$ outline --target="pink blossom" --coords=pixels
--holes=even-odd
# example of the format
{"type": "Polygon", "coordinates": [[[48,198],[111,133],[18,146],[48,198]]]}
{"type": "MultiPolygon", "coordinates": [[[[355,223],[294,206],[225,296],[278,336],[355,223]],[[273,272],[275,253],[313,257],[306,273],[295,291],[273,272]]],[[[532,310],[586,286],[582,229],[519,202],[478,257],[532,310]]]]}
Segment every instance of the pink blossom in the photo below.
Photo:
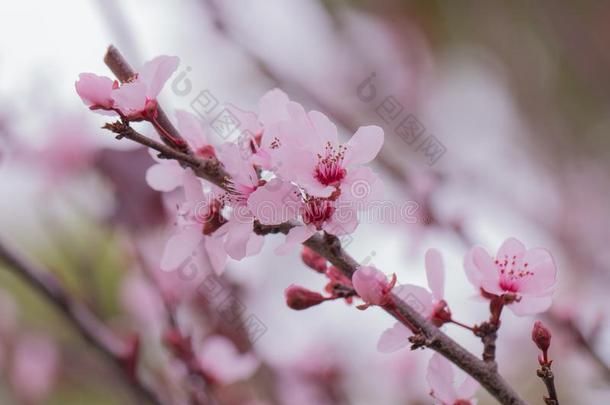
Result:
{"type": "MultiPolygon", "coordinates": [[[[425,264],[427,280],[429,290],[416,285],[407,284],[399,285],[394,289],[394,293],[428,320],[439,326],[451,319],[451,314],[444,299],[444,280],[445,274],[443,262],[441,254],[435,249],[430,249],[426,252],[425,259],[425,264]]],[[[383,332],[378,342],[377,348],[381,352],[386,353],[390,353],[406,347],[410,343],[408,339],[412,334],[411,330],[399,322],[395,322],[394,326],[383,332]]]]}
{"type": "Polygon", "coordinates": [[[185,202],[179,206],[177,225],[177,232],[167,241],[161,262],[161,269],[165,271],[175,270],[189,258],[202,241],[215,271],[220,274],[224,269],[227,255],[223,247],[221,235],[215,233],[225,221],[220,212],[221,204],[212,192],[204,192],[203,185],[190,169],[184,172],[184,184],[185,202]]]}
{"type": "Polygon", "coordinates": [[[298,105],[294,105],[291,120],[278,124],[273,135],[279,145],[276,150],[279,175],[300,185],[310,196],[327,198],[340,189],[346,201],[358,201],[363,203],[378,198],[382,192],[382,183],[371,170],[362,166],[375,158],[383,144],[384,137],[382,128],[375,126],[360,127],[347,143],[339,143],[338,138],[337,127],[322,113],[315,111],[307,113],[298,105]]]}
{"type": "Polygon", "coordinates": [[[201,364],[202,368],[223,384],[231,384],[238,381],[250,378],[256,371],[260,365],[260,361],[251,353],[247,353],[241,354],[230,340],[224,336],[214,335],[206,338],[197,353],[197,358],[201,364]]]}
{"type": "MultiPolygon", "coordinates": [[[[150,187],[157,191],[168,192],[174,190],[182,184],[184,169],[176,160],[170,159],[161,159],[157,157],[157,153],[151,149],[150,153],[156,163],[148,169],[146,176],[146,180],[150,187]]],[[[176,116],[178,130],[187,142],[191,150],[200,158],[207,158],[215,155],[214,148],[208,143],[206,134],[203,127],[197,117],[192,114],[182,110],[177,110],[175,114],[176,116]]]]}
{"type": "Polygon", "coordinates": [[[55,382],[57,375],[59,363],[59,354],[55,345],[45,337],[39,336],[22,336],[19,340],[13,354],[13,366],[11,372],[11,379],[13,386],[20,397],[29,402],[38,402],[45,398],[50,392],[55,382]]]}
{"type": "Polygon", "coordinates": [[[81,73],[75,85],[77,92],[85,104],[91,109],[103,113],[110,111],[118,111],[125,116],[132,119],[155,118],[156,112],[156,99],[165,83],[176,69],[179,63],[178,57],[159,56],[141,66],[135,77],[120,85],[108,77],[98,76],[92,73],[81,73]]]}
{"type": "Polygon", "coordinates": [[[248,205],[249,197],[260,187],[270,187],[260,180],[250,156],[243,156],[237,144],[225,143],[218,151],[220,160],[231,177],[228,192],[223,196],[226,202],[231,208],[226,223],[219,231],[224,237],[224,247],[229,256],[236,260],[258,253],[263,245],[264,237],[253,232],[253,225],[255,218],[248,205]]]}
{"type": "Polygon", "coordinates": [[[259,102],[259,113],[245,111],[230,104],[227,108],[239,121],[243,136],[240,140],[241,146],[243,151],[253,153],[253,162],[265,169],[269,170],[275,168],[274,152],[280,145],[279,140],[276,136],[277,132],[276,126],[281,122],[288,121],[291,117],[290,111],[294,110],[298,104],[290,101],[287,95],[281,90],[276,88],[265,93],[261,98],[259,102]]]}
{"type": "Polygon", "coordinates": [[[505,295],[515,298],[507,305],[517,316],[530,315],[546,311],[551,305],[557,270],[551,254],[546,249],[536,248],[527,250],[521,242],[514,238],[509,238],[502,245],[498,251],[496,258],[492,258],[482,247],[476,246],[469,251],[464,260],[464,265],[468,279],[477,289],[485,293],[500,296],[505,295]]]}
{"type": "Polygon", "coordinates": [[[430,389],[430,394],[435,400],[435,405],[474,405],[477,401],[474,397],[479,387],[479,383],[470,376],[466,376],[456,389],[455,383],[455,379],[453,366],[449,361],[436,352],[429,361],[426,378],[430,389]]]}
{"type": "Polygon", "coordinates": [[[388,296],[395,284],[396,280],[395,274],[389,282],[386,275],[374,267],[368,266],[362,266],[357,269],[352,278],[352,283],[354,288],[362,300],[368,305],[382,305],[387,304],[388,296]]]}

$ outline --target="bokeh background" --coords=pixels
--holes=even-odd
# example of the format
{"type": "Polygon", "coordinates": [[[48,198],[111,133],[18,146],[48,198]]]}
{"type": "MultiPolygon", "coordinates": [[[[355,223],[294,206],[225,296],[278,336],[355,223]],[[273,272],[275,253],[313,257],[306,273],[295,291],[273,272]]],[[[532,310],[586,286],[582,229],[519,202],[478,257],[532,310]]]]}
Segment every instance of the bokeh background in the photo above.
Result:
{"type": "MultiPolygon", "coordinates": [[[[210,265],[203,259],[197,262],[197,274],[192,277],[160,275],[158,257],[174,221],[175,201],[149,189],[143,177],[152,160],[144,149],[103,131],[104,117],[90,113],[73,90],[79,72],[109,73],[102,60],[107,45],[115,44],[135,67],[160,54],[179,56],[182,63],[161,94],[165,109],[192,109],[192,103],[204,90],[220,104],[203,118],[211,122],[226,101],[252,110],[264,92],[277,86],[308,108],[325,112],[348,137],[359,125],[383,125],[387,141],[374,166],[386,183],[388,201],[418,203],[414,221],[364,221],[346,247],[355,258],[397,275],[401,281],[425,285],[423,254],[431,246],[443,252],[448,275],[447,296],[456,318],[471,324],[485,320],[487,309],[467,282],[462,267],[463,255],[475,243],[494,251],[506,237],[515,236],[531,247],[544,246],[554,254],[561,274],[552,309],[541,317],[553,330],[552,358],[560,397],[565,404],[610,402],[610,334],[607,292],[610,285],[610,184],[608,177],[610,158],[610,47],[610,2],[604,1],[310,1],[62,1],[21,1],[0,2],[0,237],[55,274],[73,295],[84,302],[120,336],[141,335],[143,363],[165,392],[180,398],[179,371],[161,342],[164,322],[154,279],[174,295],[186,328],[202,335],[223,334],[260,361],[259,370],[245,380],[219,388],[218,396],[227,404],[430,404],[424,372],[430,352],[404,350],[387,356],[376,351],[377,338],[393,321],[380,310],[359,311],[341,302],[330,302],[299,313],[285,306],[283,290],[293,283],[320,290],[325,280],[304,266],[297,253],[281,258],[272,254],[281,237],[269,237],[261,255],[229,264],[222,280],[227,292],[244,304],[243,316],[255,315],[265,329],[252,343],[235,336],[236,326],[218,311],[218,303],[202,300],[197,290],[210,265]],[[422,137],[435,141],[444,152],[431,157],[396,128],[408,117],[422,137]],[[387,102],[396,108],[389,116],[387,102]]],[[[0,264],[0,404],[140,404],[126,380],[70,326],[49,303],[0,264]]],[[[535,376],[536,350],[529,337],[534,318],[518,318],[506,312],[498,341],[500,370],[529,403],[542,403],[543,384],[535,376]]],[[[446,327],[450,335],[478,354],[481,342],[464,331],[446,327]]],[[[481,404],[495,403],[482,389],[477,395],[481,404]]]]}

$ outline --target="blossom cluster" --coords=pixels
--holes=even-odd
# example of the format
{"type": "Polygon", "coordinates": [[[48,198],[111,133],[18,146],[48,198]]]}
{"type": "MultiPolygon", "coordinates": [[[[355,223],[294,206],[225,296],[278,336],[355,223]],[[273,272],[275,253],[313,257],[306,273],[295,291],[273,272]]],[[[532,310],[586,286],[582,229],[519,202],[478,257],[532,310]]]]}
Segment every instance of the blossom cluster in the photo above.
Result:
{"type": "MultiPolygon", "coordinates": [[[[147,182],[156,190],[167,192],[183,186],[185,199],[178,209],[177,231],[168,242],[162,264],[164,270],[175,270],[202,242],[206,248],[216,271],[221,273],[228,257],[238,260],[260,252],[264,238],[254,232],[254,224],[273,225],[289,222],[295,224],[288,233],[285,242],[276,249],[277,254],[285,254],[320,230],[339,237],[351,233],[358,227],[358,211],[364,209],[367,201],[378,200],[383,192],[383,184],[377,175],[365,165],[376,157],[383,144],[384,137],[382,129],[376,126],[361,127],[345,144],[339,140],[337,127],[328,117],[317,111],[307,111],[278,88],[270,91],[261,98],[258,113],[243,110],[231,105],[226,108],[240,121],[242,135],[238,141],[212,145],[208,142],[206,126],[195,116],[185,111],[176,111],[177,127],[195,155],[202,159],[217,158],[229,175],[224,188],[203,181],[175,161],[156,159],[157,163],[147,172],[147,182]]],[[[96,111],[118,113],[126,120],[154,119],[157,105],[156,98],[165,82],[177,67],[177,58],[161,56],[145,64],[132,81],[120,85],[107,78],[88,73],[81,74],[75,88],[87,106],[96,111]]]]}

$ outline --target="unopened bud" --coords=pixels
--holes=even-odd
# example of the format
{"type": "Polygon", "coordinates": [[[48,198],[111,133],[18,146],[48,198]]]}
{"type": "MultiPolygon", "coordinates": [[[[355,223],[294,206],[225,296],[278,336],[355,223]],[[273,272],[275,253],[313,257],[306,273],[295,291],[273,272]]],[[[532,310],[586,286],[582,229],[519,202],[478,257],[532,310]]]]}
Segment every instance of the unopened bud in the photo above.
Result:
{"type": "Polygon", "coordinates": [[[290,285],[285,291],[286,302],[288,306],[292,309],[297,310],[302,310],[317,305],[326,300],[322,295],[316,292],[308,290],[303,287],[295,285],[290,285]]]}
{"type": "Polygon", "coordinates": [[[311,249],[307,247],[303,247],[301,256],[303,261],[307,266],[320,273],[324,273],[327,268],[327,259],[317,253],[311,249]]]}
{"type": "Polygon", "coordinates": [[[551,333],[540,321],[536,321],[533,327],[532,332],[532,339],[537,346],[542,352],[542,356],[539,357],[539,361],[541,365],[550,364],[547,355],[548,350],[550,346],[551,340],[551,333]]]}
{"type": "Polygon", "coordinates": [[[536,321],[533,327],[532,334],[532,339],[541,351],[545,352],[549,350],[551,339],[551,333],[540,321],[536,321]]]}

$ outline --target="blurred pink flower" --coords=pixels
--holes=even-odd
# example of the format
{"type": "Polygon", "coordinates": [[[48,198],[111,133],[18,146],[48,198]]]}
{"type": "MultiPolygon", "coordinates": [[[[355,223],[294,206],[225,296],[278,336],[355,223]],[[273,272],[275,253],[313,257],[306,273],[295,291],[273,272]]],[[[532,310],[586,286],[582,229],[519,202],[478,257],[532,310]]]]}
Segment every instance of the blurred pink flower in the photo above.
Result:
{"type": "Polygon", "coordinates": [[[388,296],[396,282],[396,277],[394,274],[389,282],[386,275],[374,267],[368,266],[362,266],[357,269],[352,278],[352,283],[356,291],[362,300],[368,305],[383,305],[387,302],[388,296]]]}
{"type": "Polygon", "coordinates": [[[454,380],[455,378],[452,364],[438,353],[434,353],[428,365],[428,369],[426,377],[430,388],[430,394],[435,400],[435,404],[440,405],[472,405],[476,404],[477,400],[473,398],[479,386],[478,382],[468,375],[456,389],[454,380]]]}
{"type": "Polygon", "coordinates": [[[515,297],[507,306],[518,316],[531,315],[545,311],[551,306],[557,271],[553,258],[547,250],[540,248],[536,248],[527,250],[521,242],[514,238],[509,238],[502,244],[494,260],[483,247],[474,246],[465,257],[464,265],[468,279],[475,287],[484,293],[500,296],[507,294],[515,297]]]}
{"type": "Polygon", "coordinates": [[[18,395],[26,401],[37,402],[45,398],[50,392],[55,382],[57,375],[59,363],[59,354],[55,345],[45,337],[29,335],[31,336],[22,336],[18,341],[13,354],[13,364],[11,372],[11,382],[18,395]]]}
{"type": "Polygon", "coordinates": [[[260,366],[260,361],[251,353],[247,353],[241,354],[230,340],[224,336],[214,335],[206,338],[198,351],[197,356],[202,368],[223,384],[231,384],[238,381],[250,378],[260,366]]]}

